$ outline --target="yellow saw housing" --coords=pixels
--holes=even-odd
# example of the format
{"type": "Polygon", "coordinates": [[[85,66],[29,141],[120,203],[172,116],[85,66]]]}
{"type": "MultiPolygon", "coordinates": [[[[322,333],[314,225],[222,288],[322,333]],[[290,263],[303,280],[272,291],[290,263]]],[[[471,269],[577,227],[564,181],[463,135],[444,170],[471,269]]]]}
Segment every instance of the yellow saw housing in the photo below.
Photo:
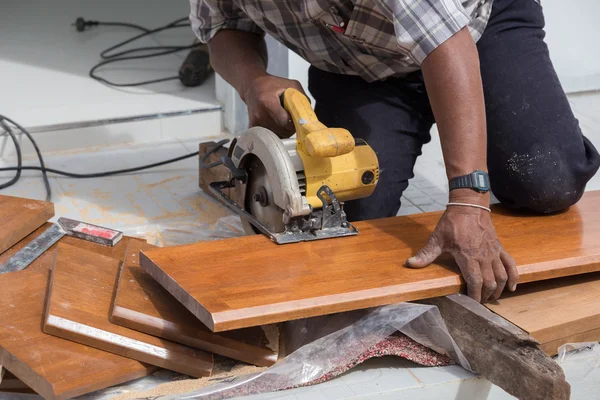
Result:
{"type": "Polygon", "coordinates": [[[337,199],[342,202],[367,197],[375,190],[379,177],[379,166],[377,156],[371,147],[364,141],[355,139],[348,130],[341,128],[328,128],[318,120],[307,97],[296,89],[289,88],[285,92],[283,98],[284,107],[291,115],[296,131],[296,150],[303,164],[306,187],[306,200],[314,208],[322,208],[322,202],[317,196],[317,191],[324,185],[328,186],[334,193],[337,199]]]}

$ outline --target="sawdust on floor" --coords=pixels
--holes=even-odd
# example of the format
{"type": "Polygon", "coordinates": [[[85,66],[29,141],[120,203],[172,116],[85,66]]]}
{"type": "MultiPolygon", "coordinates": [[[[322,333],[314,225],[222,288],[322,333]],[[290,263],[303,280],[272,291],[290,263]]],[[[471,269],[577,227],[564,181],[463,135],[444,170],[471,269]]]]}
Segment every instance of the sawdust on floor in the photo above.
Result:
{"type": "Polygon", "coordinates": [[[183,379],[159,385],[151,390],[128,392],[115,396],[110,400],[130,400],[142,398],[153,398],[157,396],[183,394],[225,381],[229,381],[237,377],[249,374],[259,373],[266,370],[268,367],[260,367],[247,364],[224,357],[216,355],[214,357],[215,361],[212,376],[198,379],[183,379]]]}

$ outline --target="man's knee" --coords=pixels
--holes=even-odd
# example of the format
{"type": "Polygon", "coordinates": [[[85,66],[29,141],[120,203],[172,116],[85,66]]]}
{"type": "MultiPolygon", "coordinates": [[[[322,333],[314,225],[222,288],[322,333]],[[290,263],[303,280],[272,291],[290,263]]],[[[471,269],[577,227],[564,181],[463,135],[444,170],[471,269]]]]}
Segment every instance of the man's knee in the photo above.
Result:
{"type": "Polygon", "coordinates": [[[544,214],[558,212],[566,209],[575,204],[583,195],[588,178],[580,175],[565,156],[551,151],[537,151],[533,153],[513,154],[500,170],[490,170],[491,186],[495,195],[502,203],[511,207],[528,210],[544,214]]]}

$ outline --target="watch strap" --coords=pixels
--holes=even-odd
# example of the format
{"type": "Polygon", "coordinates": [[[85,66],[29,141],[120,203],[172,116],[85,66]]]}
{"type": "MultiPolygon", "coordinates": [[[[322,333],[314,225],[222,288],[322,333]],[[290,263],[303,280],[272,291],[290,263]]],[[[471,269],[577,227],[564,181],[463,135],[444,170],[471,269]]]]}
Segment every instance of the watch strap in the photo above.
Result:
{"type": "Polygon", "coordinates": [[[472,179],[472,175],[464,175],[451,179],[449,182],[449,190],[453,190],[463,188],[472,188],[473,184],[472,179]]]}
{"type": "Polygon", "coordinates": [[[474,190],[478,192],[483,193],[488,192],[490,188],[488,174],[483,171],[477,170],[470,174],[457,177],[454,178],[449,181],[449,190],[451,191],[457,189],[466,188],[474,190]]]}

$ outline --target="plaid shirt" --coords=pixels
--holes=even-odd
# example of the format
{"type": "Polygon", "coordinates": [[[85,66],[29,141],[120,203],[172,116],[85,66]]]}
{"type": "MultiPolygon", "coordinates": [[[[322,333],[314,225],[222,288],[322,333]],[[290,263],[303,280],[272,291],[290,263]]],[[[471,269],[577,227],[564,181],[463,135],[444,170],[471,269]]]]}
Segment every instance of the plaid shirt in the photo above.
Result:
{"type": "Polygon", "coordinates": [[[492,7],[492,0],[280,0],[276,1],[258,0],[191,0],[191,24],[201,42],[208,42],[220,29],[231,29],[252,32],[262,35],[266,32],[319,69],[341,74],[358,75],[369,82],[406,74],[419,69],[421,64],[428,54],[450,37],[466,26],[475,40],[479,39],[487,23],[492,7]]]}

